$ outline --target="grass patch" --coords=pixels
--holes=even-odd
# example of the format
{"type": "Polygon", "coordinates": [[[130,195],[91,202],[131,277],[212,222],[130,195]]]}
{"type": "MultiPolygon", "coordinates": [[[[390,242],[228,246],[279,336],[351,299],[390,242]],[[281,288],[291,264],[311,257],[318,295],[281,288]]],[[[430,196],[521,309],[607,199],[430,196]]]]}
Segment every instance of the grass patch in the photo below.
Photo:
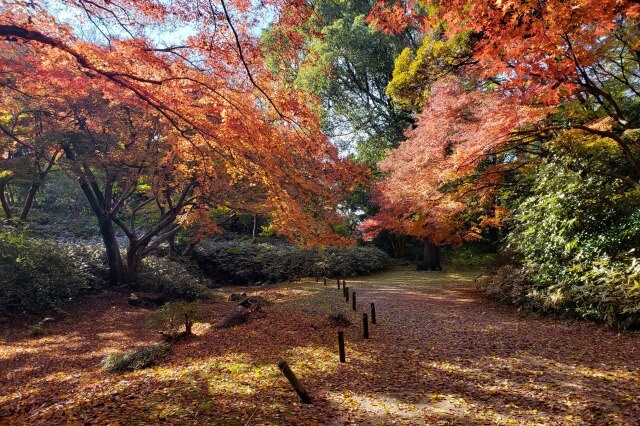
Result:
{"type": "Polygon", "coordinates": [[[127,352],[120,352],[106,356],[102,361],[101,365],[106,371],[114,373],[144,369],[154,365],[168,356],[170,352],[170,346],[165,343],[159,343],[157,344],[137,347],[127,352]]]}

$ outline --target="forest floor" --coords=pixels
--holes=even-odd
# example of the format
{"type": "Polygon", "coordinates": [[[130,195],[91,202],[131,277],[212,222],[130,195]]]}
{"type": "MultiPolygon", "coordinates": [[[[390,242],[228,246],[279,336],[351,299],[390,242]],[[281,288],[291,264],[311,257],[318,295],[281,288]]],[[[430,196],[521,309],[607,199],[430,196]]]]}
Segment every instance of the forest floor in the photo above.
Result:
{"type": "Polygon", "coordinates": [[[353,313],[333,279],[325,287],[314,280],[268,287],[219,289],[224,296],[245,289],[277,302],[240,327],[219,331],[215,326],[233,307],[233,302],[206,303],[207,318],[195,326],[196,336],[175,344],[171,355],[155,367],[123,374],[108,373],[100,368],[101,359],[112,352],[159,341],[157,333],[143,326],[149,311],[127,305],[127,294],[111,292],[86,297],[69,310],[67,319],[46,324],[47,334],[28,337],[26,324],[4,324],[0,332],[0,424],[106,424],[119,425],[150,424],[256,425],[260,424],[457,425],[496,424],[627,425],[640,424],[640,334],[619,333],[594,324],[529,315],[485,299],[474,289],[475,272],[418,272],[408,266],[363,278],[347,279],[347,285],[357,293],[358,311],[353,313]],[[286,359],[313,397],[312,404],[301,404],[276,366],[281,359],[286,359]],[[327,315],[342,312],[354,322],[345,329],[347,363],[338,363],[336,327],[327,324],[327,315]],[[362,314],[375,301],[378,325],[370,325],[370,340],[362,339],[362,314]]]}

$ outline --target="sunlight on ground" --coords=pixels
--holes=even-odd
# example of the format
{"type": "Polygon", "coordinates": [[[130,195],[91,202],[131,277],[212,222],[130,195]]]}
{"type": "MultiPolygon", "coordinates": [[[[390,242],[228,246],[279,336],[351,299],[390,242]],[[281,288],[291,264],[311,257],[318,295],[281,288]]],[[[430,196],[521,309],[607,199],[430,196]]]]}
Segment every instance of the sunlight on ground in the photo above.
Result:
{"type": "Polygon", "coordinates": [[[236,304],[225,301],[204,304],[207,317],[193,326],[195,337],[173,345],[172,355],[155,367],[136,372],[111,374],[101,370],[100,361],[108,353],[158,341],[157,333],[143,326],[149,311],[128,306],[125,297],[114,295],[112,300],[95,299],[101,308],[78,318],[91,318],[74,324],[52,323],[48,335],[37,337],[16,334],[0,344],[0,385],[5,391],[0,397],[0,420],[7,415],[18,424],[152,423],[226,425],[264,424],[356,424],[369,425],[404,424],[630,424],[630,419],[639,417],[640,376],[637,369],[638,338],[634,335],[614,333],[592,325],[579,323],[567,324],[552,319],[515,316],[515,311],[484,300],[474,290],[475,272],[447,273],[414,271],[408,267],[347,281],[347,285],[358,294],[358,311],[353,311],[332,279],[325,286],[310,279],[268,287],[223,288],[217,291],[224,296],[245,291],[277,302],[254,316],[246,325],[222,331],[215,326],[236,304]],[[276,365],[284,358],[314,398],[311,405],[302,404],[276,365]],[[338,363],[336,327],[329,325],[328,314],[341,314],[353,323],[345,329],[347,363],[338,363]],[[378,325],[370,325],[370,340],[362,337],[362,314],[374,300],[378,311],[378,325]]]}

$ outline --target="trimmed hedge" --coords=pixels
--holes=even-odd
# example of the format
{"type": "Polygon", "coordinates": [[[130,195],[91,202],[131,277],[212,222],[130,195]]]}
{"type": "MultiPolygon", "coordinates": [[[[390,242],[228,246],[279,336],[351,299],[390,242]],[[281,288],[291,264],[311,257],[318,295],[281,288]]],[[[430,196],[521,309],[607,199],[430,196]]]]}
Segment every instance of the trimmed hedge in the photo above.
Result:
{"type": "Polygon", "coordinates": [[[283,244],[252,243],[241,241],[224,241],[208,240],[198,244],[193,253],[193,258],[201,269],[216,282],[238,285],[261,283],[272,283],[297,280],[306,276],[318,276],[341,277],[361,275],[384,269],[391,264],[391,260],[387,254],[374,247],[316,247],[309,249],[303,249],[293,245],[283,244]]]}

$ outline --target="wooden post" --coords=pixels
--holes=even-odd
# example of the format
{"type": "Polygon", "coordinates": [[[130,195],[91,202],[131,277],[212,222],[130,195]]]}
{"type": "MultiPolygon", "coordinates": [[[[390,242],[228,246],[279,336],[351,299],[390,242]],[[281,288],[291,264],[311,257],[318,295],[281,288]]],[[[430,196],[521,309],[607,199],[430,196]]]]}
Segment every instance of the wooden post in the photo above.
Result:
{"type": "Polygon", "coordinates": [[[366,339],[370,338],[369,337],[368,320],[367,313],[363,313],[363,337],[366,339]]]}
{"type": "Polygon", "coordinates": [[[311,398],[304,387],[297,378],[293,371],[291,370],[286,361],[283,360],[278,363],[279,368],[288,380],[300,398],[303,403],[311,403],[311,398]]]}
{"type": "Polygon", "coordinates": [[[316,282],[319,282],[319,277],[320,276],[316,275],[316,282]]]}
{"type": "Polygon", "coordinates": [[[324,280],[324,286],[328,285],[327,284],[327,278],[325,275],[324,280]]]}
{"type": "Polygon", "coordinates": [[[348,303],[349,300],[349,288],[347,287],[344,288],[345,292],[345,298],[348,303]]]}
{"type": "Polygon", "coordinates": [[[347,289],[346,284],[345,286],[343,281],[343,296],[346,297],[346,293],[347,289]]]}
{"type": "Polygon", "coordinates": [[[376,324],[376,317],[375,304],[373,301],[371,304],[371,322],[372,324],[376,324]]]}
{"type": "Polygon", "coordinates": [[[352,308],[355,312],[356,310],[356,293],[354,290],[352,293],[352,308]]]}
{"type": "Polygon", "coordinates": [[[341,363],[345,363],[346,361],[345,351],[344,336],[344,332],[339,330],[338,335],[339,356],[339,358],[341,363]]]}
{"type": "Polygon", "coordinates": [[[340,280],[338,277],[337,282],[337,288],[340,289],[340,280]]]}
{"type": "Polygon", "coordinates": [[[346,285],[346,280],[343,279],[343,287],[347,286],[346,285]]]}

